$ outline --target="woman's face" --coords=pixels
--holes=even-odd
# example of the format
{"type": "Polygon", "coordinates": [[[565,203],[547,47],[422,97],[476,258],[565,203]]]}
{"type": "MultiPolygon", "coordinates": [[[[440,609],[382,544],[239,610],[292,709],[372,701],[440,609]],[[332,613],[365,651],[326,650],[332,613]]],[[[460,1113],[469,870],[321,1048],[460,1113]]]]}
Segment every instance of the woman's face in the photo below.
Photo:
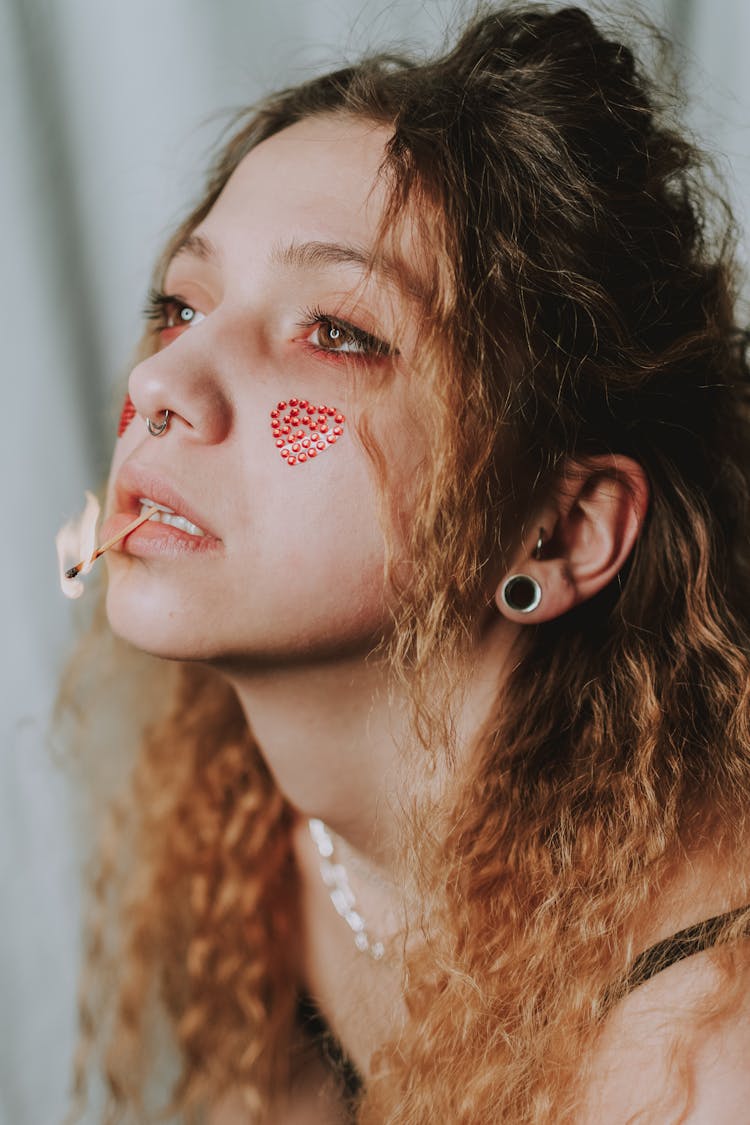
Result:
{"type": "Polygon", "coordinates": [[[365,263],[386,198],[377,174],[390,130],[339,115],[303,120],[261,144],[243,159],[208,216],[167,268],[163,297],[155,301],[160,350],[133,369],[128,390],[137,413],[125,425],[113,458],[103,536],[114,533],[141,512],[140,498],[151,499],[182,515],[194,528],[149,522],[109,553],[108,615],[113,629],[138,647],[166,657],[208,660],[240,659],[261,665],[366,652],[387,623],[383,576],[384,550],[372,466],[354,431],[369,383],[384,381],[384,393],[367,413],[387,459],[402,512],[421,455],[410,432],[408,367],[419,317],[388,271],[366,276],[365,263]],[[161,437],[148,434],[145,418],[159,422],[168,409],[169,425],[161,437]]]}

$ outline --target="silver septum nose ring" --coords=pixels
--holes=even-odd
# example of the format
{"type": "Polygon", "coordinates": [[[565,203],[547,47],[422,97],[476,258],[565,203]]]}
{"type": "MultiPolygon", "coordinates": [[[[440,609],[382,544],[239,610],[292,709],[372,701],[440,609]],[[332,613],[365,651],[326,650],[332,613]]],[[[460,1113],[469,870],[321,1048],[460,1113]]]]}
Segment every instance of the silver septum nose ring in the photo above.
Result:
{"type": "Polygon", "coordinates": [[[149,416],[146,419],[146,423],[148,431],[152,436],[160,436],[165,432],[168,426],[169,418],[169,410],[164,410],[163,415],[163,420],[159,423],[154,423],[149,416]]]}

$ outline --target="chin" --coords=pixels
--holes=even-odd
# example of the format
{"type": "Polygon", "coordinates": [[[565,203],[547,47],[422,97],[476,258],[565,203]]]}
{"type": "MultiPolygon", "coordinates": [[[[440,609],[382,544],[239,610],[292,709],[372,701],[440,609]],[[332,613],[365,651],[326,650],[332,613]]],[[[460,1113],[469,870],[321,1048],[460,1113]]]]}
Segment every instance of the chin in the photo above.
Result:
{"type": "Polygon", "coordinates": [[[147,589],[146,584],[134,591],[130,584],[110,575],[105,604],[107,619],[114,634],[134,647],[151,655],[168,660],[185,661],[203,661],[215,656],[216,652],[206,635],[206,630],[201,628],[187,607],[187,601],[177,605],[170,605],[147,589]]]}
{"type": "Polygon", "coordinates": [[[211,655],[199,642],[197,638],[188,636],[179,629],[166,629],[154,622],[144,623],[137,616],[129,615],[122,616],[116,609],[111,610],[108,605],[107,616],[111,630],[118,637],[133,647],[149,655],[171,661],[205,661],[210,659],[211,655]]]}

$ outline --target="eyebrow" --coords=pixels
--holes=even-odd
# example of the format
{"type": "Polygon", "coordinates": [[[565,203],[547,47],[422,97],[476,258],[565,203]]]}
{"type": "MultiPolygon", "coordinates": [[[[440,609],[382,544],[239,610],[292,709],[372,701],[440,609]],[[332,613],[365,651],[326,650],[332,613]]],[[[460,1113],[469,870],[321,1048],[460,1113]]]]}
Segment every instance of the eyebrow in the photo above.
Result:
{"type": "MultiPolygon", "coordinates": [[[[388,280],[396,283],[399,289],[424,301],[424,283],[403,263],[398,263],[387,255],[376,260],[366,249],[351,244],[316,240],[301,242],[293,240],[285,245],[279,242],[274,244],[269,255],[269,261],[278,266],[301,269],[310,269],[327,265],[352,265],[381,274],[388,280]]],[[[196,233],[190,233],[181,241],[170,258],[170,263],[179,256],[189,255],[206,262],[213,263],[219,261],[221,257],[219,250],[207,237],[196,233]]]]}
{"type": "Polygon", "coordinates": [[[217,261],[220,257],[219,252],[211,241],[204,236],[194,233],[190,233],[180,242],[170,257],[168,264],[175,260],[178,256],[189,255],[204,261],[217,261]]]}
{"type": "MultiPolygon", "coordinates": [[[[374,267],[373,259],[364,249],[346,244],[321,241],[309,241],[302,243],[293,241],[285,246],[276,243],[270,254],[270,261],[281,266],[296,268],[313,268],[320,265],[335,264],[354,264],[365,269],[374,267]]],[[[384,266],[383,272],[390,273],[394,267],[384,266]]]]}

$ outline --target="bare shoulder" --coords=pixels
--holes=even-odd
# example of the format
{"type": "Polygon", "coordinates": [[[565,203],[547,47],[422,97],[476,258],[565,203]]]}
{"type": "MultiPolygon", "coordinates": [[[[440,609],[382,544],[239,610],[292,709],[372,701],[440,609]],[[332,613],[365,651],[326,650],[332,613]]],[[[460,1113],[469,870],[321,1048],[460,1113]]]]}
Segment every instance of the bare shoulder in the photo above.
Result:
{"type": "Polygon", "coordinates": [[[626,997],[609,1015],[591,1060],[583,1105],[575,1125],[592,1125],[607,1121],[609,1125],[623,1125],[631,1121],[664,1125],[668,1122],[703,1125],[746,1120],[750,1098],[750,941],[735,953],[738,972],[731,987],[709,951],[691,956],[658,974],[626,997]]]}
{"type": "MultiPolygon", "coordinates": [[[[583,1103],[574,1125],[622,1125],[637,1120],[639,1125],[681,1123],[688,1125],[714,1125],[718,1122],[748,1120],[750,1088],[750,939],[735,943],[729,951],[708,950],[690,955],[662,970],[628,994],[607,1017],[590,1060],[583,1103]]],[[[705,872],[693,870],[681,887],[691,894],[678,893],[647,944],[657,941],[688,925],[741,904],[718,881],[706,892],[705,872]],[[703,905],[697,913],[696,901],[703,905]]]]}

